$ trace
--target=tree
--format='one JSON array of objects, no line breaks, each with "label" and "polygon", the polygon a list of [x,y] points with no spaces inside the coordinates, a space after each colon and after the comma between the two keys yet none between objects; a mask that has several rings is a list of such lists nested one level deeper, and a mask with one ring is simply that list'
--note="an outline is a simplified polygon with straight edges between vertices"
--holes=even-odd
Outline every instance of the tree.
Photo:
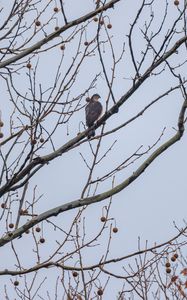
[{"label": "tree", "polygon": [[[1,294],[8,299],[110,299],[187,299],[187,277],[185,252],[187,227],[185,223],[182,229],[175,223],[176,235],[162,242],[158,242],[151,245],[138,242],[138,250],[126,254],[126,247],[122,245],[123,235],[118,223],[123,197],[127,187],[136,188],[137,179],[142,180],[144,171],[160,164],[158,158],[172,149],[177,151],[174,145],[183,139],[185,127],[187,102],[186,85],[186,52],[187,48],[186,1],[144,1],[135,3],[121,0],[89,1],[48,1],[20,0],[1,6],[1,57],[0,61],[2,98],[0,109],[0,148],[1,170],[0,178],[1,212],[1,236],[0,243],[3,258],[0,271],[2,279]],[[100,119],[90,128],[86,128],[84,110],[88,99],[95,93],[101,94],[104,111]],[[96,136],[87,139],[89,131],[96,129]],[[114,207],[119,212],[114,218]],[[176,173],[176,180],[181,180]],[[136,221],[132,214],[131,218]]]}]

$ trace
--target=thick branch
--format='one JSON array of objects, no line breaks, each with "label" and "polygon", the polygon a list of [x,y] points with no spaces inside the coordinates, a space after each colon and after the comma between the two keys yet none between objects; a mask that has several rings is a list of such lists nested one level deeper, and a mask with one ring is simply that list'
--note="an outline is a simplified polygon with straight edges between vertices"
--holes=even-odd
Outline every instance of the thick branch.
[{"label": "thick branch", "polygon": [[123,105],[130,97],[142,84],[150,75],[153,70],[157,68],[160,64],[170,57],[181,45],[187,41],[187,36],[184,37],[177,41],[173,47],[160,58],[146,70],[146,71],[128,91],[125,95],[120,98],[118,102],[114,105],[99,119],[97,123],[74,138],[69,141],[61,147],[55,151],[49,154],[42,157],[39,157],[35,159],[18,174],[15,176],[0,189],[0,197],[8,191],[12,190],[13,192],[17,187],[13,187],[16,183],[23,179],[33,168],[40,164],[45,164],[61,155],[66,152],[70,149],[76,146],[76,144],[86,137],[89,131],[93,129],[97,129],[99,127],[117,111],[119,107]]},{"label": "thick branch", "polygon": [[152,153],[140,166],[134,173],[120,184],[113,188],[105,192],[95,196],[89,197],[83,199],[79,199],[62,205],[54,208],[43,213],[29,221],[21,227],[11,233],[11,236],[7,234],[6,236],[0,239],[0,247],[3,246],[12,240],[22,235],[25,231],[34,226],[42,221],[54,216],[56,216],[66,211],[99,202],[113,196],[123,190],[141,175],[152,162],[160,155],[171,146],[175,143],[180,140],[183,134],[184,130],[184,117],[187,106],[187,100],[184,102],[179,115],[178,122],[178,130],[176,134],[171,138]]}]

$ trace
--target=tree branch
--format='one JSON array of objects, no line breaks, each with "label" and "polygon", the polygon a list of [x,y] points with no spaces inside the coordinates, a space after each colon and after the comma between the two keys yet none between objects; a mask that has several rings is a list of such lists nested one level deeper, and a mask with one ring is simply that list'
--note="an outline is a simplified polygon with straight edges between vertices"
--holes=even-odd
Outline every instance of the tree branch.
[{"label": "tree branch", "polygon": [[184,130],[184,124],[183,126],[185,113],[187,106],[187,100],[185,100],[180,111],[178,121],[178,129],[177,133],[157,149],[148,157],[132,175],[122,182],[122,183],[111,189],[95,196],[89,197],[82,199],[75,200],[70,202],[54,208],[43,213],[35,217],[16,230],[6,235],[0,239],[0,248],[14,239],[21,236],[25,231],[31,228],[37,224],[51,217],[56,216],[66,211],[70,210],[102,201],[118,193],[123,190],[140,176],[154,160],[171,146],[175,143],[180,140],[183,134]]},{"label": "tree branch", "polygon": [[34,168],[38,165],[44,165],[66,152],[73,147],[79,142],[86,137],[89,131],[93,129],[96,129],[106,122],[106,120],[110,118],[113,114],[115,114],[119,107],[123,105],[127,100],[141,85],[150,75],[153,70],[157,68],[160,64],[170,57],[181,45],[187,41],[187,36],[185,36],[178,40],[171,49],[167,52],[153,64],[149,67],[146,71],[128,91],[125,95],[120,98],[118,102],[109,109],[93,126],[81,133],[79,135],[72,139],[55,151],[47,155],[40,157],[35,158],[32,162],[25,167],[19,174],[15,174],[15,176],[6,183],[0,190],[0,197],[8,191],[16,189],[12,186],[21,180]]},{"label": "tree branch", "polygon": [[39,49],[44,45],[50,41],[57,37],[62,33],[69,29],[70,28],[78,25],[88,20],[99,13],[100,13],[103,11],[105,11],[114,6],[114,4],[115,4],[121,0],[111,0],[106,4],[95,10],[83,16],[68,23],[62,27],[58,30],[50,34],[43,39],[36,43],[32,46],[24,50],[20,53],[16,55],[15,55],[9,59],[5,60],[5,61],[0,63],[0,68],[3,68],[9,65],[30,54]]}]

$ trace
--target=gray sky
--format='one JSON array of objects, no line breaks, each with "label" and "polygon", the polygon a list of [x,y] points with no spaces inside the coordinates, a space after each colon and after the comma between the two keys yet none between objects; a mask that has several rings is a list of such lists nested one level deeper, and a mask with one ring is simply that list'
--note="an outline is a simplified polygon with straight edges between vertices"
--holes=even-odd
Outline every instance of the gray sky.
[{"label": "gray sky", "polygon": [[[174,227],[173,222],[180,228],[184,225],[183,221],[186,217],[186,151],[187,143],[185,134],[182,140],[170,148],[154,161],[148,169],[134,182],[119,194],[113,197],[109,216],[115,220],[120,232],[113,236],[109,258],[118,257],[137,250],[137,241],[140,236],[143,248],[147,239],[149,246],[166,241],[177,233]],[[174,91],[145,112],[145,114],[121,130],[104,138],[100,150],[99,157],[103,156],[107,149],[116,141],[113,148],[96,168],[93,174],[94,179],[105,174],[128,157],[142,145],[142,151],[146,150],[157,141],[165,126],[164,134],[155,149],[175,133],[179,111],[183,100],[179,91]],[[62,204],[79,198],[87,179],[88,171],[79,153],[91,162],[91,152],[88,142],[56,159],[42,169],[32,178],[30,187],[28,191],[28,202],[33,198],[33,187],[37,185],[36,196],[44,195],[36,207],[38,213]],[[128,1],[122,1],[110,12],[105,13],[109,16],[113,28],[108,32],[111,37],[116,56],[120,55],[124,42],[126,43],[124,57],[117,66],[113,90],[116,100],[126,93],[131,84],[130,78],[134,75],[134,70],[129,57],[129,49],[126,37],[139,4]],[[153,100],[171,87],[179,83],[167,70],[158,76],[151,76],[120,109],[119,113],[111,117],[106,123],[106,131],[126,121],[137,113]],[[55,72],[62,54],[58,46],[40,55],[37,73],[37,80],[42,86],[44,90],[53,85]],[[97,73],[103,72],[96,51],[94,56],[87,59],[83,64],[78,75],[77,80],[70,91],[70,99],[84,92]],[[67,126],[60,126],[53,137],[55,147],[57,148],[79,133],[79,123],[84,120],[84,108],[73,117],[69,126],[69,136],[66,135]],[[86,219],[87,237],[94,235],[101,226],[100,218],[102,214],[102,208],[110,202],[106,200],[98,204],[91,205],[84,214]],[[65,1],[65,9],[68,19],[72,20],[90,11],[94,7],[92,0],[70,1]],[[36,261],[32,251],[29,235],[16,241],[15,244],[25,266],[32,266]],[[107,232],[97,249],[93,248],[84,252],[83,258],[86,264],[96,263],[106,249],[107,237]],[[143,25],[147,16],[145,11],[133,36],[133,47],[138,61],[141,57],[141,53],[144,49],[145,42],[138,28]],[[44,235],[46,239],[46,245],[41,247],[41,256],[47,257],[49,249],[53,249],[58,235],[44,223]],[[171,1],[165,25],[155,42],[155,47],[159,46],[164,36],[177,15],[177,10]],[[65,72],[75,54],[78,38],[66,44],[64,60],[61,67],[61,73]],[[1,270],[5,268],[15,269],[15,258],[12,254],[11,247],[7,245],[0,250],[2,259]],[[132,174],[149,153],[115,175],[115,184],[119,183]],[[70,211],[51,219],[66,231],[70,225],[75,212]],[[25,69],[22,69],[15,79],[16,86],[24,93],[28,91],[29,84]],[[108,88],[102,73],[93,92],[100,93],[104,105],[108,94]],[[111,76],[112,58],[108,43],[104,43],[102,54],[109,77]],[[164,12],[162,1],[155,1],[153,8],[155,13],[154,30],[159,25]],[[90,41],[97,32],[97,23],[92,22],[88,27],[84,40]],[[111,299],[111,287],[114,295],[122,285],[115,280],[107,289],[104,299]],[[170,60],[171,64],[177,64],[185,59],[185,53],[183,47],[175,57]],[[40,271],[42,276],[49,275],[47,286],[51,282],[55,283],[56,275],[55,270]],[[99,185],[97,193],[104,192],[112,186],[112,178]],[[55,120],[53,115],[45,120],[44,125],[49,131],[52,127]],[[8,97],[5,85],[1,78],[1,84],[4,102],[8,103]],[[12,105],[8,104],[6,108],[2,107],[2,114],[5,120],[8,116]],[[40,150],[41,155],[47,154],[52,151],[51,146],[47,146]],[[185,77],[186,65],[180,68],[181,75]],[[10,300],[14,297],[14,289],[9,290]],[[145,71],[149,64],[149,58],[141,70]],[[71,31],[69,31],[58,41],[65,40]],[[38,58],[37,54],[31,61],[34,66]],[[120,273],[122,269],[114,265],[115,272]],[[64,252],[69,251],[73,245],[65,247]],[[106,40],[106,34],[102,32],[101,39]],[[97,146],[97,141],[92,141],[93,148]],[[5,126],[4,132],[8,135],[8,126]],[[58,25],[64,25],[59,17]],[[10,278],[6,277],[5,283],[9,282]],[[84,98],[81,104],[86,104]],[[65,102],[67,94],[63,96]],[[0,288],[2,294],[3,284]],[[83,44],[80,51],[84,50]],[[109,104],[113,104],[111,98]],[[81,124],[81,130],[85,129]],[[25,125],[28,120],[24,120]]]}]

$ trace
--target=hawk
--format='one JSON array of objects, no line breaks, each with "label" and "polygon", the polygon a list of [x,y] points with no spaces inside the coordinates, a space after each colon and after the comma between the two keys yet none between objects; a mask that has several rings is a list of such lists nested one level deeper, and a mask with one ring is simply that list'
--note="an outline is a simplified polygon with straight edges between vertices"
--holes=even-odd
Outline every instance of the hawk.
[{"label": "hawk", "polygon": [[[103,108],[101,103],[97,100],[101,97],[97,94],[95,94],[88,100],[88,103],[85,109],[86,117],[86,124],[88,128],[92,127],[94,124],[94,122],[98,120],[102,113]],[[88,134],[88,138],[95,136],[95,130],[93,129],[91,130],[90,130]]]}]

